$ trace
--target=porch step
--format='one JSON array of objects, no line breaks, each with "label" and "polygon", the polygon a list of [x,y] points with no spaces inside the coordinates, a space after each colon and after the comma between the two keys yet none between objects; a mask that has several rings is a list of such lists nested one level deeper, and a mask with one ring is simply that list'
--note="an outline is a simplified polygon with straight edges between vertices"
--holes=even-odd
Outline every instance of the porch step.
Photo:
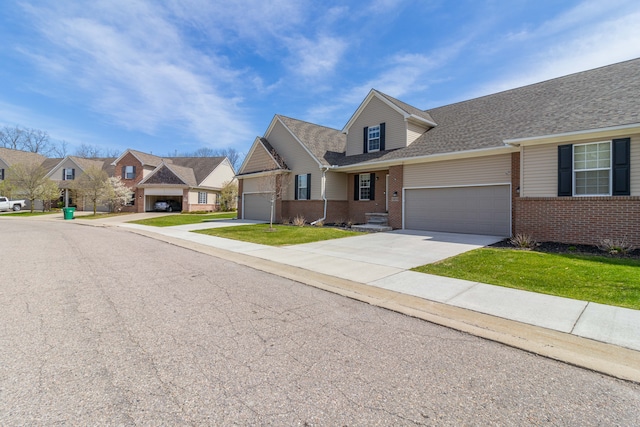
[{"label": "porch step", "polygon": [[376,225],[383,226],[387,226],[388,224],[388,214],[386,213],[365,213],[366,224]]},{"label": "porch step", "polygon": [[377,232],[390,231],[393,229],[388,224],[388,213],[365,213],[366,224],[356,225],[352,226],[352,229],[358,231],[373,232]]},{"label": "porch step", "polygon": [[362,224],[358,225],[354,225],[350,228],[355,231],[372,232],[379,232],[392,231],[392,227],[386,225],[366,224]]}]

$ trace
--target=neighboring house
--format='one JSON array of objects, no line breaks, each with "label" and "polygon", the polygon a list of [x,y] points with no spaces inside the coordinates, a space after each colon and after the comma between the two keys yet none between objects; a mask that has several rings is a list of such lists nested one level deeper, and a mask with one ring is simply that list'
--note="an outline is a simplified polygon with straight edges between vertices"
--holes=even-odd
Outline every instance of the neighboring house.
[{"label": "neighboring house", "polygon": [[219,199],[221,190],[225,183],[233,181],[235,177],[235,171],[226,157],[180,157],[164,158],[134,150],[128,149],[119,157],[112,162],[117,176],[121,176],[123,182],[133,190],[135,195],[130,206],[126,206],[122,211],[139,212],[152,211],[156,201],[164,200],[175,201],[181,206],[183,211],[214,211],[219,209]]},{"label": "neighboring house", "polygon": [[[61,199],[62,205],[66,207],[73,206],[80,210],[93,210],[93,205],[82,197],[78,197],[74,189],[74,182],[79,179],[84,171],[92,167],[98,169],[104,170],[108,176],[113,176],[114,169],[112,165],[114,158],[85,158],[74,156],[67,156],[63,159],[48,159],[47,162],[58,160],[54,166],[49,166],[50,170],[47,177],[56,182],[61,190]],[[97,211],[109,212],[109,205],[105,204],[97,207]]]},{"label": "neighboring house", "polygon": [[256,139],[239,172],[239,218],[268,219],[273,193],[281,189],[274,207],[277,220],[303,215],[309,221],[323,219],[328,223],[350,221],[363,224],[370,217],[382,217],[394,228],[510,236],[517,233],[525,233],[537,240],[596,245],[605,238],[623,239],[640,246],[640,58],[429,110],[421,110],[375,90],[370,92],[342,130],[332,129],[278,115],[274,117],[264,136]]},{"label": "neighboring house", "polygon": [[[4,181],[6,179],[9,169],[13,166],[19,164],[29,165],[34,164],[42,166],[45,170],[49,170],[55,162],[59,161],[61,159],[55,159],[52,161],[41,154],[0,147],[0,181]],[[21,195],[19,194],[15,194],[11,196],[13,199]],[[27,209],[31,208],[29,200],[27,203]],[[41,205],[39,202],[40,206],[34,206],[35,209],[39,209]],[[3,194],[1,195],[5,196],[7,195]]]}]

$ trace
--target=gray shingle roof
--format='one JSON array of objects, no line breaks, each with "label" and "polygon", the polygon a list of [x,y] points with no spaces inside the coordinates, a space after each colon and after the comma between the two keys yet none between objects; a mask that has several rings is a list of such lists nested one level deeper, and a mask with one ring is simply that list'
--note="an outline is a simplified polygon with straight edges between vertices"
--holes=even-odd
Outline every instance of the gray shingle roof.
[{"label": "gray shingle roof", "polygon": [[435,122],[431,115],[427,112],[419,109],[381,92],[377,90],[374,90],[379,94],[388,100],[399,108],[411,115],[417,116],[422,118],[430,122],[435,123]]},{"label": "gray shingle roof", "polygon": [[341,131],[334,129],[291,118],[279,115],[279,118],[296,137],[300,140],[322,165],[327,166],[333,165],[339,158],[343,157],[346,149],[346,136]]},{"label": "gray shingle roof", "polygon": [[466,101],[427,110],[438,126],[429,130],[407,147],[383,153],[374,153],[340,158],[339,165],[347,165],[374,160],[379,161],[390,160],[469,150],[504,147],[504,140],[564,133],[585,130],[640,123],[640,59],[627,61],[550,80]]},{"label": "gray shingle roof", "polygon": [[191,169],[193,170],[193,176],[197,184],[198,185],[208,177],[211,173],[226,157],[174,157],[169,159],[164,159],[166,164],[167,163]]}]

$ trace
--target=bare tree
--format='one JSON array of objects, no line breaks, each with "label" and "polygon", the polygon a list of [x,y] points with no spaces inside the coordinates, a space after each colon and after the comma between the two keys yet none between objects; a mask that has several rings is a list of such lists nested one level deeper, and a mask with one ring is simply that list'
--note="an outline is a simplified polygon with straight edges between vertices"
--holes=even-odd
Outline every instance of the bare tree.
[{"label": "bare tree", "polygon": [[37,129],[24,128],[17,126],[13,127],[5,126],[0,132],[0,145],[7,148],[41,154],[47,156],[57,151],[56,145],[52,143],[47,132]]},{"label": "bare tree", "polygon": [[52,149],[50,154],[54,156],[59,158],[63,158],[66,157],[68,149],[68,144],[66,140],[62,140],[58,145],[54,145]]},{"label": "bare tree", "polygon": [[234,148],[217,149],[213,149],[208,147],[203,147],[192,152],[182,153],[178,153],[176,149],[173,153],[169,153],[167,157],[227,157],[235,171],[237,170],[241,162],[240,162],[242,154]]},{"label": "bare tree", "polygon": [[13,188],[15,188],[15,192],[22,196],[30,202],[30,211],[33,212],[35,200],[43,200],[42,192],[45,187],[46,182],[51,180],[45,176],[49,172],[37,163],[15,163],[9,170],[6,179]]},{"label": "bare tree", "polygon": [[23,142],[23,130],[17,126],[13,127],[5,126],[0,131],[0,144],[2,144],[2,147],[17,150],[22,150]]},{"label": "bare tree", "polygon": [[134,194],[132,190],[127,185],[122,182],[120,176],[108,178],[108,193],[107,200],[109,203],[111,212],[120,212],[124,206],[128,205]]},{"label": "bare tree", "polygon": [[100,157],[100,153],[101,151],[99,147],[86,144],[83,143],[75,149],[74,154],[75,156],[83,158],[96,158]]},{"label": "bare tree", "polygon": [[237,171],[240,164],[241,157],[241,153],[239,152],[234,148],[225,148],[227,149],[218,150],[218,155],[223,156],[228,158],[233,168]]},{"label": "bare tree", "polygon": [[88,200],[92,204],[93,210],[93,214],[95,215],[97,211],[97,205],[102,202],[107,200],[109,195],[108,174],[100,168],[92,166],[84,170],[82,174],[78,179],[74,181],[73,186],[74,190],[76,190],[78,194]]}]

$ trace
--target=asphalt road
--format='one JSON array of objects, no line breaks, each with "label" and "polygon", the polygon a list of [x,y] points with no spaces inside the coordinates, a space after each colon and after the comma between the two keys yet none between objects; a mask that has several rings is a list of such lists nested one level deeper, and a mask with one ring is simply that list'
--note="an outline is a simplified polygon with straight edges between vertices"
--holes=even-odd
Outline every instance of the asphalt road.
[{"label": "asphalt road", "polygon": [[52,222],[0,217],[1,254],[0,269],[0,425],[315,425],[319,426],[432,425],[640,425],[640,385],[617,380],[322,291],[288,280],[118,229],[83,226],[76,222]]}]

